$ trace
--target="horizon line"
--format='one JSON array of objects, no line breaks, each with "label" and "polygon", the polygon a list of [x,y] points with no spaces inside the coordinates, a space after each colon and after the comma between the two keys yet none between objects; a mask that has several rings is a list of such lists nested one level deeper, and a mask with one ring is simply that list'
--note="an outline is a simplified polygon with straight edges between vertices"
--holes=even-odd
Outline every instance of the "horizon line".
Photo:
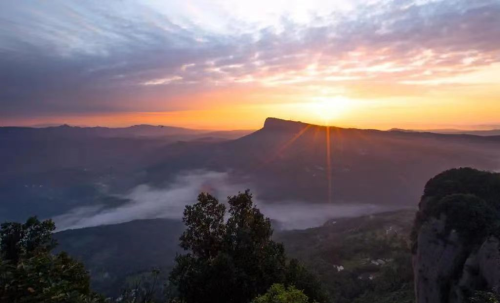
[{"label": "horizon line", "polygon": [[343,126],[332,124],[322,124],[306,122],[299,120],[288,119],[273,117],[267,117],[261,127],[255,128],[237,128],[233,129],[211,128],[201,128],[181,126],[175,125],[142,123],[119,126],[93,125],[62,123],[43,123],[33,124],[11,125],[0,125],[0,128],[23,128],[42,129],[62,127],[66,126],[76,128],[98,128],[119,129],[123,129],[140,126],[177,128],[186,130],[214,132],[223,131],[256,131],[263,128],[268,120],[271,119],[287,122],[304,124],[321,127],[327,127],[349,129],[371,130],[390,131],[404,131],[427,132],[481,132],[496,131],[500,130],[500,125],[493,124],[491,125],[484,124],[480,125],[451,125],[435,128],[423,128],[419,127],[411,128],[394,126],[392,127],[364,127],[347,125]]}]

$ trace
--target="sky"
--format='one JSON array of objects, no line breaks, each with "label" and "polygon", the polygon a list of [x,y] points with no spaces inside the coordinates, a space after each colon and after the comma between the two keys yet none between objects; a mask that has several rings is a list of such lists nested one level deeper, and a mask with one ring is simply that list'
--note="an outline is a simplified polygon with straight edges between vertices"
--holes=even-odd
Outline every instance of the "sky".
[{"label": "sky", "polygon": [[37,125],[66,123],[74,125],[126,126],[136,124],[161,124],[203,129],[258,129],[268,116],[314,123],[350,127],[389,129],[394,127],[418,129],[456,128],[467,129],[500,128],[500,0],[330,0],[167,0],[74,1],[70,0],[33,1],[0,1],[0,125]]}]

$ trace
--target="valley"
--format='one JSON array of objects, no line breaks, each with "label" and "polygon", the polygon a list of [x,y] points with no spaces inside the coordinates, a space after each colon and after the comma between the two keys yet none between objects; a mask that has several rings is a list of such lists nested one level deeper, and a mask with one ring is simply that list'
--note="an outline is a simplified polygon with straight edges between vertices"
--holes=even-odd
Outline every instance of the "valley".
[{"label": "valley", "polygon": [[[349,205],[367,205],[379,207],[381,212],[390,209],[415,208],[425,182],[432,176],[446,169],[469,166],[487,170],[500,169],[500,161],[497,151],[500,145],[500,137],[493,136],[451,135],[334,128],[268,118],[262,129],[237,139],[233,136],[246,133],[219,132],[217,140],[200,139],[187,130],[177,133],[175,128],[167,132],[160,128],[160,137],[156,126],[151,133],[143,133],[107,130],[102,132],[92,129],[66,127],[42,129],[0,129],[1,154],[5,166],[0,175],[0,199],[6,203],[0,211],[1,220],[21,219],[35,213],[42,218],[59,216],[81,207],[105,208],[130,203],[130,195],[138,186],[147,185],[154,189],[165,189],[186,175],[201,175],[205,172],[223,173],[228,175],[223,182],[240,190],[251,188],[259,201],[265,204],[291,203]],[[200,183],[206,188],[211,188],[210,180]]]}]

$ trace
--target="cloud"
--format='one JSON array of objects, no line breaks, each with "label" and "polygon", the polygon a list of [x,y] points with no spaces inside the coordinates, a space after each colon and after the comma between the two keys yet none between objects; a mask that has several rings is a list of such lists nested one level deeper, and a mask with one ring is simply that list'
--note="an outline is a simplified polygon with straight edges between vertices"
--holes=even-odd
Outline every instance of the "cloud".
[{"label": "cloud", "polygon": [[142,84],[147,86],[150,85],[166,85],[171,83],[175,81],[179,81],[183,79],[182,77],[177,76],[173,76],[171,77],[159,79],[150,80],[146,82],[145,82]]},{"label": "cloud", "polygon": [[264,214],[277,222],[279,228],[286,229],[303,229],[315,227],[323,225],[326,221],[330,219],[350,217],[355,217],[363,215],[378,213],[396,209],[393,207],[388,207],[363,204],[316,204],[300,202],[286,202],[284,203],[274,203],[270,204],[264,203],[259,204],[260,209]]},{"label": "cloud", "polygon": [[[209,192],[217,197],[221,202],[225,202],[227,197],[253,187],[248,184],[233,183],[228,173],[204,171],[193,171],[180,174],[167,188],[153,188],[148,185],[138,185],[127,194],[119,197],[129,201],[124,204],[111,208],[105,205],[84,207],[78,207],[65,214],[60,215],[54,218],[58,230],[74,229],[95,226],[127,222],[132,220],[162,218],[180,220],[186,205],[195,203],[200,192]],[[289,229],[302,229],[322,225],[327,220],[333,218],[350,217],[390,210],[394,208],[354,203],[344,204],[315,204],[298,201],[263,201],[258,199],[258,189],[254,197],[254,201],[259,209],[268,217],[278,223],[278,228]]]},{"label": "cloud", "polygon": [[167,188],[153,188],[148,185],[140,185],[136,187],[129,193],[120,197],[127,199],[129,202],[114,208],[108,208],[104,205],[97,207],[81,207],[74,209],[68,213],[55,217],[54,220],[59,230],[70,229],[126,222],[134,220],[159,218],[176,219],[182,218],[183,211],[185,206],[196,202],[197,196],[200,192],[210,192],[220,199],[224,200],[227,196],[235,194],[246,189],[242,184],[231,184],[227,173],[200,171],[190,172],[179,175]]},{"label": "cloud", "polygon": [[[282,87],[335,86],[355,90],[360,82],[375,86],[390,83],[394,86],[409,86],[413,83],[430,83],[437,78],[447,79],[486,68],[500,60],[500,2],[493,0],[476,1],[460,0],[432,1],[356,1],[352,8],[323,13],[320,4],[306,23],[289,16],[276,16],[268,26],[254,24],[235,13],[233,17],[223,17],[220,7],[226,12],[234,6],[225,2],[209,7],[200,3],[188,8],[178,3],[164,11],[152,4],[135,2],[55,1],[27,4],[22,2],[0,4],[0,77],[4,88],[0,92],[1,116],[26,116],[71,113],[170,111],[187,109],[193,106],[184,97],[225,87]],[[180,18],[175,10],[186,10]]]}]

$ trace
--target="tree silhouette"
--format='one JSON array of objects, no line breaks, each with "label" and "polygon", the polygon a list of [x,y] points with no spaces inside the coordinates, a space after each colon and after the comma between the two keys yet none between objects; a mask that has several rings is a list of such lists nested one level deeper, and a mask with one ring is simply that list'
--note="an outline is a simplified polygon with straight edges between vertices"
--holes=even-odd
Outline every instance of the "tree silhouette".
[{"label": "tree silhouette", "polygon": [[186,207],[183,220],[186,225],[186,230],[181,237],[181,247],[189,252],[176,258],[176,265],[170,276],[171,283],[177,287],[180,300],[187,303],[201,303],[210,302],[225,303],[240,302],[245,303],[264,293],[275,283],[284,283],[288,285],[298,285],[305,286],[304,291],[308,296],[310,292],[314,295],[311,299],[321,302],[326,301],[326,297],[316,280],[304,281],[299,279],[310,279],[311,275],[298,265],[296,261],[288,263],[283,245],[272,241],[273,232],[270,222],[253,203],[251,194],[248,190],[243,193],[228,198],[228,219],[225,223],[226,207],[210,194],[200,194],[196,204]]},{"label": "tree silhouette", "polygon": [[73,302],[77,303],[104,302],[102,298],[93,293],[90,289],[90,278],[83,265],[70,257],[65,253],[54,255],[50,252],[56,246],[56,242],[52,237],[52,233],[55,229],[54,223],[50,220],[41,222],[35,217],[31,217],[24,223],[9,222],[1,225],[0,234],[0,302],[21,302],[25,303],[46,302]]}]

